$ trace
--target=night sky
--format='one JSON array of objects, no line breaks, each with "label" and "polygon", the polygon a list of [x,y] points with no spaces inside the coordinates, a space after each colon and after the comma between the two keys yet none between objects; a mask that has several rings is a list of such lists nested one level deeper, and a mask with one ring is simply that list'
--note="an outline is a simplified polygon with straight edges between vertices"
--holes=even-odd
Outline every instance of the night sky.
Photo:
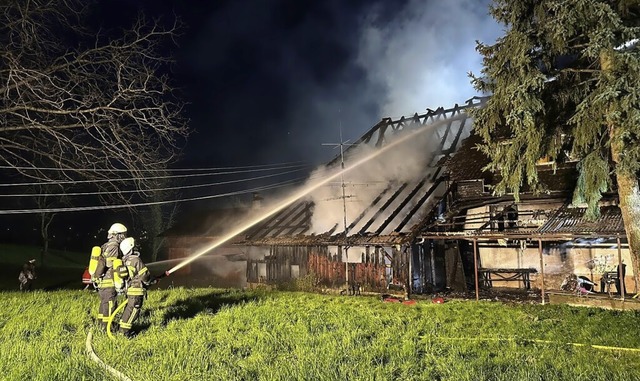
[{"label": "night sky", "polygon": [[173,52],[176,62],[172,73],[188,106],[187,113],[193,133],[187,144],[181,167],[251,165],[300,161],[314,165],[324,163],[338,152],[322,143],[339,143],[341,127],[344,139],[354,141],[383,117],[407,115],[433,108],[461,103],[475,95],[466,72],[480,72],[480,56],[475,50],[475,40],[492,43],[501,33],[500,28],[488,14],[488,1],[469,0],[429,1],[408,0],[396,1],[354,1],[244,0],[222,1],[154,0],[104,0],[99,2],[96,23],[107,26],[126,26],[139,9],[149,16],[169,21],[176,15],[186,24]]},{"label": "night sky", "polygon": [[[463,102],[475,95],[467,74],[470,70],[479,75],[482,57],[475,51],[476,40],[492,44],[502,33],[501,28],[488,14],[488,0],[399,0],[395,1],[343,0],[304,1],[298,0],[98,0],[85,22],[93,29],[119,36],[117,29],[130,27],[139,12],[170,24],[177,15],[184,24],[176,45],[167,50],[176,60],[169,73],[187,105],[186,113],[192,133],[175,168],[201,168],[266,165],[292,162],[308,164],[308,172],[336,156],[340,151],[326,144],[339,143],[341,129],[344,141],[355,141],[383,117],[398,117]],[[55,229],[69,229],[73,226],[107,226],[115,220],[131,223],[125,210],[92,213],[62,213],[56,217]],[[13,226],[22,226],[37,235],[35,215],[0,217],[2,232],[14,237]],[[181,211],[197,210],[219,201],[231,205],[235,200],[229,198],[180,203]],[[181,192],[179,197],[185,199],[225,192],[222,188],[213,187]],[[250,199],[252,184],[237,184],[235,191],[244,191]],[[306,173],[295,173],[301,181]],[[201,183],[219,179],[202,179]]]}]

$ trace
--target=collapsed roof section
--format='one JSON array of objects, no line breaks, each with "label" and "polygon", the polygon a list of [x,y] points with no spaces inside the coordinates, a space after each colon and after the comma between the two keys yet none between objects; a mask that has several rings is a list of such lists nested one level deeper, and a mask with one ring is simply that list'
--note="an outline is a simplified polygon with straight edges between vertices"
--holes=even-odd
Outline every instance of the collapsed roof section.
[{"label": "collapsed roof section", "polygon": [[[525,239],[562,240],[582,238],[607,238],[619,236],[625,239],[625,230],[621,212],[617,205],[604,205],[600,207],[600,215],[592,220],[586,217],[587,207],[573,207],[569,203],[565,203],[560,206],[547,209],[525,208],[512,209],[517,213],[512,218],[506,213],[494,213],[488,212],[454,217],[451,222],[443,223],[436,221],[430,224],[421,232],[420,237],[427,239]],[[508,210],[513,204],[505,206],[504,210]]]},{"label": "collapsed roof section", "polygon": [[344,151],[344,156],[339,155],[312,175],[317,179],[339,172],[342,166],[348,167],[350,162],[366,160],[367,156],[400,138],[405,134],[416,133],[408,142],[395,147],[342,177],[340,182],[330,184],[275,214],[247,232],[245,245],[395,245],[410,242],[429,219],[428,215],[448,188],[448,183],[444,177],[443,159],[453,154],[461,141],[469,135],[472,123],[466,110],[482,106],[487,98],[473,97],[462,106],[458,105],[448,109],[440,108],[398,119],[384,118]]},{"label": "collapsed roof section", "polygon": [[618,206],[610,205],[600,207],[600,216],[593,220],[586,218],[587,207],[571,207],[568,205],[564,205],[542,226],[538,230],[539,233],[544,233],[560,235],[583,236],[609,236],[620,235],[625,236],[625,230],[621,211]]}]

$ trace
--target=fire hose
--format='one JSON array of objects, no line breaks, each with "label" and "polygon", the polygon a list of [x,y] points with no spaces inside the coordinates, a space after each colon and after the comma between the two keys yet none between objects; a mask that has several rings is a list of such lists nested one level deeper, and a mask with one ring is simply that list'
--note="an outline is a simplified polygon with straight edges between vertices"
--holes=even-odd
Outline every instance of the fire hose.
[{"label": "fire hose", "polygon": [[[106,330],[107,330],[107,334],[110,339],[115,340],[111,329],[112,323],[115,317],[118,313],[124,309],[127,304],[127,299],[118,306],[108,318]],[[149,285],[155,284],[159,282],[159,280],[170,275],[169,271],[166,271],[161,274],[155,277],[149,282]]]},{"label": "fire hose", "polygon": [[127,304],[127,300],[125,300],[119,305],[109,317],[107,322],[107,326],[106,328],[108,337],[113,340],[115,340],[115,338],[112,333],[111,330],[112,323],[117,313],[118,314]]},{"label": "fire hose", "polygon": [[85,344],[87,353],[91,359],[93,361],[105,369],[115,377],[122,381],[132,381],[128,376],[112,367],[99,358],[93,349],[91,342],[92,340],[92,331],[90,330],[87,335],[86,343]]},{"label": "fire hose", "polygon": [[589,347],[600,350],[622,351],[633,352],[640,352],[640,348],[635,348],[611,346],[601,345],[586,343],[565,342],[561,342],[549,340],[537,339],[532,339],[509,337],[448,337],[435,335],[433,336],[420,336],[421,338],[429,340],[471,341],[505,341],[518,343],[519,342],[528,342],[541,344],[562,345],[567,345],[577,347]]}]

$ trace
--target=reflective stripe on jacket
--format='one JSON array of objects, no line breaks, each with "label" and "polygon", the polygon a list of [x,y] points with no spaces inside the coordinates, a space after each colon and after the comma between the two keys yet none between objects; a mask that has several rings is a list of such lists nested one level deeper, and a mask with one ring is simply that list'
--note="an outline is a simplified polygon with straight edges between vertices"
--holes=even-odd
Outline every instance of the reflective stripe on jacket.
[{"label": "reflective stripe on jacket", "polygon": [[120,253],[119,244],[116,237],[113,237],[101,246],[102,254],[106,261],[107,270],[105,274],[102,279],[103,283],[106,280],[111,280],[111,285],[106,287],[113,287],[113,271],[114,273],[113,264],[113,260],[122,257]]},{"label": "reflective stripe on jacket", "polygon": [[123,261],[128,270],[129,276],[127,291],[127,296],[139,296],[144,295],[145,287],[151,279],[151,275],[147,268],[138,255],[130,255],[125,257]]}]

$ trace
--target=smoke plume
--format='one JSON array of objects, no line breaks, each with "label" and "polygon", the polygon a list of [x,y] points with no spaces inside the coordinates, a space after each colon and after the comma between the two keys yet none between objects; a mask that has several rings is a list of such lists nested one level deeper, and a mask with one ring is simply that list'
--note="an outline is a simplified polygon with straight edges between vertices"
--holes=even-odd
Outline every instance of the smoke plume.
[{"label": "smoke plume", "polygon": [[476,94],[469,81],[468,72],[479,73],[481,66],[481,56],[475,51],[476,41],[492,44],[501,33],[499,26],[488,13],[488,1],[465,0],[432,1],[410,0],[389,19],[387,15],[389,10],[379,4],[368,13],[362,26],[358,62],[366,70],[367,79],[384,87],[384,94],[379,104],[383,116],[396,117],[423,111],[427,108],[449,107],[456,103],[460,103]]}]

